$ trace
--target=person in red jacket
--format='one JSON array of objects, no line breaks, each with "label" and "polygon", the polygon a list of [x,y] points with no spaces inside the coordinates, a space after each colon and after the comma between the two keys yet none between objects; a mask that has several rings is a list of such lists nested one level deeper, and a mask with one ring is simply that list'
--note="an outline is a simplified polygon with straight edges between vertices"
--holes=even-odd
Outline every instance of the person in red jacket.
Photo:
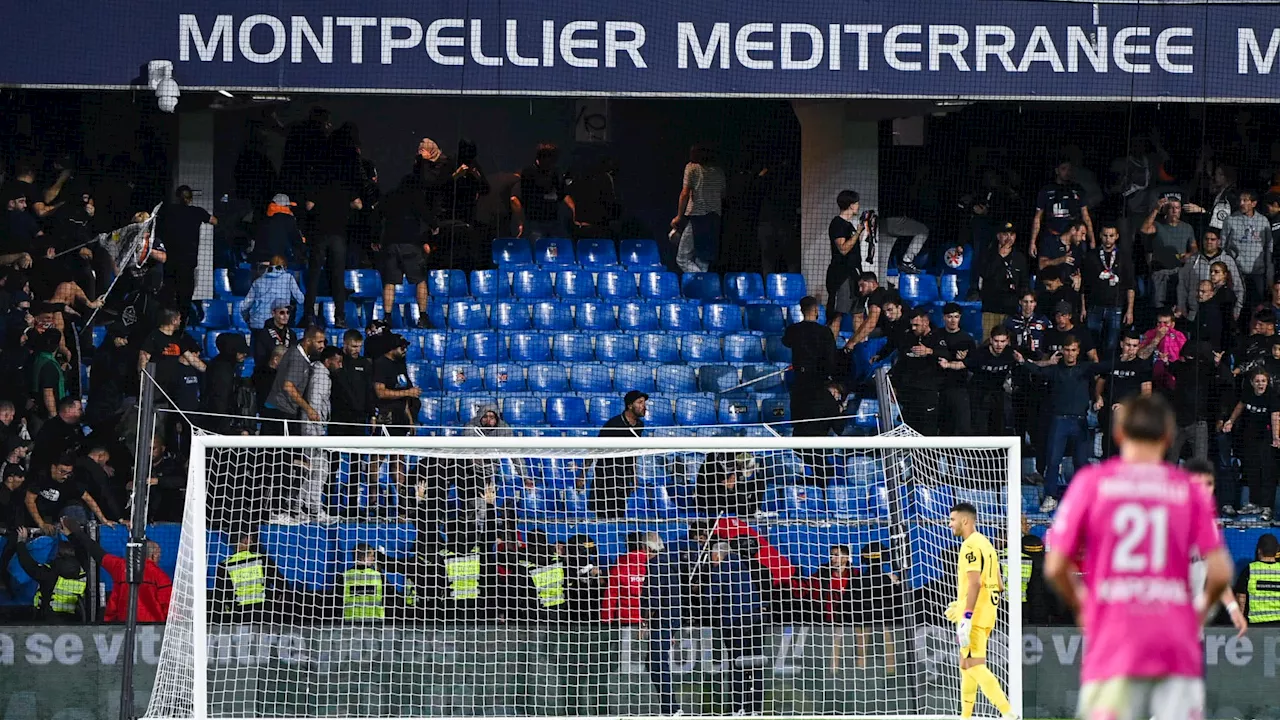
[{"label": "person in red jacket", "polygon": [[643,621],[641,600],[649,558],[662,550],[663,542],[656,532],[635,532],[628,535],[627,552],[619,557],[616,563],[610,570],[601,616],[602,622],[629,625],[640,625]]},{"label": "person in red jacket", "polygon": [[[64,518],[63,528],[74,542],[95,558],[101,568],[111,577],[113,585],[105,610],[104,621],[110,623],[127,621],[129,586],[126,581],[126,563],[123,558],[105,553],[100,544],[87,535],[79,524]],[[153,541],[147,541],[143,579],[139,589],[137,620],[141,623],[164,623],[169,612],[172,589],[172,580],[157,564],[161,557],[161,547]]]}]

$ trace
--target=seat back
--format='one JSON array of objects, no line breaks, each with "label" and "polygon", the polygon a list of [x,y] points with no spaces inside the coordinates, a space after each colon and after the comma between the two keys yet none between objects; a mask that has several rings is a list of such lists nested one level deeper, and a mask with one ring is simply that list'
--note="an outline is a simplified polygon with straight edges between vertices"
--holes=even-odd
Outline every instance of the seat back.
[{"label": "seat back", "polygon": [[680,361],[680,350],[678,340],[676,336],[664,333],[649,333],[637,337],[638,354],[642,361],[657,363],[674,363]]},{"label": "seat back", "polygon": [[[602,362],[611,363],[637,362],[638,358],[635,337],[624,333],[602,333],[595,336],[596,344],[596,358]],[[581,317],[581,310],[578,316]]]},{"label": "seat back", "polygon": [[566,392],[569,388],[568,374],[564,366],[558,363],[537,363],[529,366],[527,372],[528,385],[533,392]]},{"label": "seat back", "polygon": [[658,247],[653,239],[644,239],[621,240],[619,244],[619,252],[621,263],[626,267],[651,266],[662,264]]},{"label": "seat back", "polygon": [[788,305],[799,302],[807,293],[806,283],[803,275],[796,273],[775,273],[767,275],[765,279],[766,297],[772,302],[777,304]]},{"label": "seat back", "polygon": [[552,340],[553,350],[553,357],[557,360],[564,362],[590,362],[595,360],[595,356],[592,335],[578,332],[555,333]]},{"label": "seat back", "polygon": [[453,269],[443,269],[439,270],[431,270],[428,274],[428,284],[429,292],[433,297],[444,298],[467,297],[469,292],[465,274],[461,270]]},{"label": "seat back", "polygon": [[725,295],[731,301],[741,303],[760,301],[765,298],[764,281],[758,273],[730,273],[725,276]]},{"label": "seat back", "polygon": [[512,281],[513,294],[518,298],[527,299],[545,299],[554,297],[552,276],[549,271],[534,269],[523,269],[515,271]]},{"label": "seat back", "polygon": [[510,353],[512,360],[522,362],[542,362],[551,360],[551,345],[550,336],[542,333],[534,332],[515,332],[510,335]]},{"label": "seat back", "polygon": [[532,304],[532,317],[533,327],[538,330],[557,331],[572,330],[574,326],[573,307],[557,301],[542,301]]},{"label": "seat back", "polygon": [[579,263],[588,268],[597,268],[613,266],[618,264],[617,247],[612,239],[583,239],[578,241],[577,248],[577,256]]},{"label": "seat back", "polygon": [[641,301],[629,301],[619,304],[618,309],[618,324],[620,329],[624,331],[642,332],[657,330],[659,326],[657,314],[653,306]]},{"label": "seat back", "polygon": [[729,362],[744,363],[760,363],[765,361],[765,354],[762,341],[760,336],[748,334],[735,334],[726,336],[723,341],[724,359]]},{"label": "seat back", "polygon": [[499,238],[494,241],[492,248],[492,260],[496,265],[521,264],[528,264],[533,262],[532,250],[528,240],[521,238]]},{"label": "seat back", "polygon": [[602,298],[623,300],[638,297],[638,284],[634,273],[628,270],[602,270],[597,275],[597,293]]},{"label": "seat back", "polygon": [[681,294],[686,298],[708,301],[718,299],[722,295],[721,280],[719,273],[705,272],[683,273],[681,280]]},{"label": "seat back", "polygon": [[565,238],[541,238],[535,242],[534,251],[534,261],[540,265],[546,266],[551,265],[577,265],[576,256],[574,252],[572,240]]},{"label": "seat back", "polygon": [[531,327],[531,316],[530,307],[527,303],[508,301],[500,301],[492,304],[491,315],[491,324],[494,329],[509,331],[526,330]]},{"label": "seat back", "polygon": [[493,331],[483,331],[468,334],[465,339],[466,351],[466,358],[474,362],[485,363],[507,359],[505,338]]},{"label": "seat back", "polygon": [[611,331],[618,328],[615,305],[609,303],[591,300],[576,303],[574,314],[577,328],[581,330],[598,331]]},{"label": "seat back", "polygon": [[592,298],[596,297],[595,280],[591,271],[575,270],[561,270],[555,273],[554,289],[557,296],[566,299]]}]

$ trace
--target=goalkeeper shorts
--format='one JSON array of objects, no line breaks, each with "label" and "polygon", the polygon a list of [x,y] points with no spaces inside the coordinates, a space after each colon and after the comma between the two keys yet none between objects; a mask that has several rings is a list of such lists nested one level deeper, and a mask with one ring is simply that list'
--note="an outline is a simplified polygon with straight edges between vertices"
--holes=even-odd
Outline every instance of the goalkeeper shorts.
[{"label": "goalkeeper shorts", "polygon": [[961,648],[961,658],[966,658],[985,659],[987,652],[987,645],[993,628],[986,628],[975,626],[970,629],[969,644]]}]

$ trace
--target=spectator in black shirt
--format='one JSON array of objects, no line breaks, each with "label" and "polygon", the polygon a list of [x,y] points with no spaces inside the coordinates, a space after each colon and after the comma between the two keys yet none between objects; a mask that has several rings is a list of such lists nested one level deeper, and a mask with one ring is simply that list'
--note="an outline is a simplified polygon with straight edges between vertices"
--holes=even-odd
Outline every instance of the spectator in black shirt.
[{"label": "spectator in black shirt", "polygon": [[[1204,280],[1199,282],[1196,289],[1197,309],[1195,316],[1192,320],[1188,340],[1192,342],[1207,342],[1217,351],[1222,351],[1231,345],[1231,333],[1236,296],[1229,283],[1225,282],[1215,288],[1213,280]],[[1215,263],[1210,276],[1224,277],[1228,272],[1224,263]]]},{"label": "spectator in black shirt", "polygon": [[1061,303],[1066,303],[1071,310],[1073,320],[1078,320],[1084,309],[1084,304],[1079,292],[1081,279],[1078,273],[1060,268],[1056,272],[1051,269],[1040,273],[1039,277],[1044,289],[1036,296],[1037,306],[1043,312],[1052,314]]},{"label": "spectator in black shirt", "polygon": [[1102,432],[1104,457],[1112,457],[1116,451],[1112,427],[1115,410],[1122,401],[1133,395],[1152,393],[1152,362],[1140,358],[1137,353],[1141,345],[1141,336],[1132,328],[1124,334],[1120,341],[1118,357],[1099,364],[1097,371],[1099,376],[1094,387],[1094,408],[1098,415],[1098,428]]},{"label": "spectator in black shirt", "polygon": [[922,309],[916,309],[911,319],[912,337],[907,340],[908,346],[901,351],[892,372],[904,422],[921,434],[928,436],[937,434],[939,393],[942,382],[942,370],[938,365],[941,349],[937,335],[933,333],[928,312]]},{"label": "spectator in black shirt", "polygon": [[726,515],[745,518],[754,516],[758,510],[764,491],[763,483],[757,478],[755,461],[749,453],[708,453],[698,472],[696,486],[698,509],[707,517]]},{"label": "spectator in black shirt", "polygon": [[[590,497],[590,506],[598,519],[619,519],[625,515],[626,501],[636,486],[637,477],[635,456],[601,458],[596,461]],[[624,396],[624,412],[607,420],[598,433],[598,437],[639,439],[644,428],[644,418],[647,413],[647,393],[633,389]]]},{"label": "spectator in black shirt", "polygon": [[[853,334],[845,344],[843,349],[847,352],[867,339],[881,336],[885,305],[895,299],[900,305],[902,300],[895,289],[880,287],[877,277],[873,272],[865,271],[857,279],[857,293],[853,298],[849,313]],[[836,316],[831,322],[833,334],[838,335],[843,316]]]},{"label": "spectator in black shirt", "polygon": [[194,205],[193,191],[189,186],[183,185],[177,188],[174,201],[162,205],[156,219],[157,231],[164,240],[167,251],[167,258],[163,268],[164,286],[162,294],[180,314],[184,325],[189,314],[195,287],[195,272],[198,258],[201,227],[206,224],[216,225],[218,220],[201,207]]},{"label": "spectator in black shirt", "polygon": [[1069,340],[1074,339],[1079,343],[1082,357],[1089,361],[1098,362],[1098,354],[1093,344],[1092,335],[1086,330],[1075,325],[1070,306],[1061,301],[1054,309],[1054,326],[1045,333],[1045,352],[1052,353],[1063,348]]},{"label": "spectator in black shirt", "polygon": [[1051,244],[1053,239],[1066,231],[1072,220],[1082,220],[1087,231],[1090,246],[1094,246],[1094,236],[1090,214],[1083,201],[1083,191],[1072,179],[1072,165],[1069,159],[1063,158],[1055,168],[1054,181],[1041,188],[1037,197],[1033,223],[1030,255],[1037,256],[1039,251]]},{"label": "spectator in black shirt", "polygon": [[[202,427],[220,434],[248,434],[249,427],[245,426],[243,421],[231,416],[247,414],[236,405],[236,394],[245,382],[241,375],[242,362],[248,357],[249,347],[241,334],[228,332],[218,336],[216,343],[218,355],[207,364],[206,379],[206,390],[203,400],[202,411],[211,415],[201,418]],[[249,414],[256,413],[256,408],[247,408]]]},{"label": "spectator in black shirt", "polygon": [[189,334],[181,330],[181,316],[177,310],[166,308],[160,312],[158,327],[140,344],[138,356],[138,372],[145,370],[148,363],[154,362],[156,366],[155,379],[160,388],[184,410],[195,410],[195,406],[183,402],[187,394],[184,390],[185,380],[190,374],[188,367],[203,373],[208,369],[200,357],[200,347]]},{"label": "spectator in black shirt", "polygon": [[817,299],[807,295],[799,302],[804,321],[787,326],[782,339],[783,345],[791,349],[794,379],[790,392],[790,411],[795,435],[804,435],[809,432],[807,420],[823,417],[813,414],[828,381],[836,371],[835,339],[830,328],[817,322],[819,306]]},{"label": "spectator in black shirt", "polygon": [[[271,317],[260,329],[254,330],[251,337],[252,343],[252,352],[256,368],[267,364],[274,349],[279,346],[288,349],[294,347],[297,343],[296,333],[289,325],[289,308],[286,301],[278,300],[278,307],[273,309]],[[261,399],[265,400],[265,395]]]},{"label": "spectator in black shirt", "polygon": [[445,205],[441,215],[439,240],[441,244],[447,244],[447,249],[437,248],[432,257],[442,260],[443,267],[467,270],[487,265],[488,259],[480,256],[480,235],[485,231],[478,227],[476,215],[478,198],[491,192],[489,182],[477,161],[478,153],[476,144],[468,138],[461,138],[458,144],[458,154],[456,165],[444,195]]},{"label": "spectator in black shirt", "polygon": [[409,376],[405,360],[409,341],[397,334],[392,333],[378,336],[376,344],[371,338],[370,345],[377,345],[373,350],[380,350],[372,363],[372,379],[377,411],[377,422],[385,427],[392,436],[408,436],[420,405],[421,388],[415,387]]},{"label": "spectator in black shirt", "polygon": [[81,424],[82,410],[80,399],[69,396],[58,402],[56,415],[45,422],[34,436],[30,456],[30,467],[37,470],[44,468],[60,456],[78,453],[84,438]]},{"label": "spectator in black shirt", "polygon": [[105,516],[114,519],[119,523],[128,525],[127,505],[128,499],[124,489],[124,483],[115,480],[115,470],[110,464],[110,451],[103,445],[90,446],[85,454],[77,459],[75,469],[77,476],[84,484],[88,493],[95,499]]},{"label": "spectator in black shirt", "polygon": [[831,259],[827,269],[825,282],[828,296],[827,316],[829,320],[834,319],[837,313],[844,313],[849,311],[856,279],[861,275],[861,250],[857,244],[866,237],[866,229],[857,227],[860,210],[860,196],[856,191],[844,190],[835,199],[840,212],[829,222],[828,235],[831,247]]},{"label": "spectator in black shirt", "polygon": [[1029,285],[1029,266],[1026,256],[1014,247],[1016,240],[1016,231],[1012,222],[999,223],[996,232],[997,245],[981,256],[981,266],[977,275],[976,290],[982,302],[983,330],[989,336],[993,329],[1004,324],[1006,317],[1018,313],[1019,291]]},{"label": "spectator in black shirt", "polygon": [[1181,350],[1179,359],[1168,366],[1175,380],[1172,396],[1173,405],[1176,413],[1177,433],[1169,449],[1168,461],[1176,463],[1180,458],[1185,445],[1191,442],[1193,459],[1207,460],[1209,456],[1209,426],[1216,418],[1219,383],[1230,383],[1231,377],[1227,368],[1219,365],[1220,354],[1216,354],[1208,342],[1188,342]]},{"label": "spectator in black shirt", "polygon": [[1132,261],[1118,249],[1119,231],[1116,225],[1108,223],[1101,228],[1101,246],[1095,250],[1085,252],[1081,270],[1082,286],[1088,309],[1087,324],[1104,350],[1109,354],[1114,352],[1119,342],[1121,327],[1133,325],[1133,309],[1135,294],[1135,282]]},{"label": "spectator in black shirt", "polygon": [[1280,448],[1280,400],[1272,389],[1270,378],[1264,370],[1254,370],[1247,376],[1248,384],[1222,428],[1222,432],[1233,434],[1244,482],[1249,489],[1249,503],[1240,508],[1240,514],[1261,513],[1262,520],[1269,522],[1273,515],[1276,491],[1276,477],[1274,473],[1274,448]]},{"label": "spectator in black shirt", "polygon": [[340,328],[346,327],[345,302],[348,294],[345,284],[345,273],[348,253],[348,229],[353,213],[364,208],[360,184],[342,177],[341,168],[332,168],[326,181],[306,204],[313,224],[314,232],[307,242],[309,249],[303,316],[298,325],[305,327],[314,323],[313,313],[323,270],[327,267],[328,271],[330,294],[335,304],[334,326]]},{"label": "spectator in black shirt", "polygon": [[[939,352],[938,360],[942,373],[941,391],[939,401],[939,430],[942,435],[970,435],[971,408],[969,392],[967,385],[969,370],[962,364],[978,345],[968,333],[960,329],[961,307],[955,303],[948,303],[943,309],[944,326],[940,332],[936,333]],[[953,368],[946,364],[947,360],[960,362],[962,366]]]},{"label": "spectator in black shirt", "polygon": [[519,236],[536,240],[546,237],[569,237],[568,228],[562,208],[567,209],[569,217],[574,217],[575,209],[562,172],[558,168],[559,148],[551,143],[540,143],[536,149],[534,163],[520,171],[519,197],[512,196]]},{"label": "spectator in black shirt", "polygon": [[106,517],[93,497],[87,490],[83,479],[77,475],[75,457],[68,454],[53,460],[35,480],[27,483],[26,505],[31,521],[47,535],[54,533],[55,525],[68,509],[79,507],[82,503],[87,506],[100,523],[109,527],[115,527],[115,521]]},{"label": "spectator in black shirt", "polygon": [[[7,529],[25,525],[30,517],[25,505],[25,491],[24,487],[27,471],[22,464],[6,464],[0,474],[0,525]],[[0,588],[7,578],[7,571],[4,564],[0,564]]]},{"label": "spectator in black shirt", "polygon": [[375,221],[375,239],[374,251],[378,251],[376,265],[383,287],[383,307],[386,318],[392,318],[397,285],[406,280],[415,286],[415,293],[420,313],[419,324],[427,318],[428,289],[427,284],[427,254],[431,248],[429,241],[435,229],[435,220],[426,203],[424,184],[417,175],[410,174],[379,204]]},{"label": "spectator in black shirt", "polygon": [[1008,430],[1006,408],[1010,398],[1010,381],[1012,371],[1016,364],[1015,351],[1011,345],[1009,330],[1003,327],[997,327],[992,330],[987,343],[967,354],[963,360],[944,360],[940,363],[945,369],[958,370],[961,366],[972,372],[968,384],[969,400],[971,411],[971,432],[976,435],[1005,435]]},{"label": "spectator in black shirt", "polygon": [[1073,449],[1074,470],[1083,469],[1092,452],[1086,421],[1093,378],[1096,374],[1096,363],[1081,360],[1080,342],[1075,338],[1067,338],[1060,349],[1046,360],[1033,363],[1025,363],[1030,371],[1047,379],[1050,391],[1045,403],[1045,411],[1049,418],[1046,436],[1044,477],[1047,494],[1040,511],[1048,514],[1055,509],[1067,483],[1061,480],[1060,466],[1069,446]]}]

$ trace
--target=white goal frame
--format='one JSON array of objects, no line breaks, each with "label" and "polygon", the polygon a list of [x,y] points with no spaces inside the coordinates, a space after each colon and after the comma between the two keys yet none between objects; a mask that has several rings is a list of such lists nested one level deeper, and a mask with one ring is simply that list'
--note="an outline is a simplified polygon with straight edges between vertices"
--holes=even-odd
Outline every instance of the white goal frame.
[{"label": "white goal frame", "polygon": [[[413,436],[409,437],[237,436],[196,433],[192,435],[184,524],[193,528],[196,541],[189,542],[198,579],[192,611],[193,719],[208,719],[208,592],[202,579],[207,571],[206,460],[209,449],[238,448],[320,449],[338,452],[402,453],[413,454],[443,450],[462,451],[524,451],[534,456],[544,452],[570,451],[669,452],[721,451],[753,452],[791,450],[1002,450],[1007,453],[1006,484],[1007,497],[1005,530],[1009,539],[1008,556],[1010,565],[1021,536],[1021,441],[1014,436],[925,437],[921,436],[807,437],[742,438],[738,437],[642,437],[638,438]],[[1020,582],[1010,581],[1006,583],[1008,634],[1008,697],[1016,717],[1023,716],[1022,603]],[[877,720],[947,720],[957,715],[876,715]],[[556,716],[545,718],[522,717],[518,720],[603,720],[599,717],[577,718]],[[808,716],[804,718],[843,720],[856,716]],[[803,720],[798,717],[778,715],[778,720]],[[278,718],[274,720],[316,720],[312,718]],[[692,718],[717,718],[721,716],[688,715]]]}]

